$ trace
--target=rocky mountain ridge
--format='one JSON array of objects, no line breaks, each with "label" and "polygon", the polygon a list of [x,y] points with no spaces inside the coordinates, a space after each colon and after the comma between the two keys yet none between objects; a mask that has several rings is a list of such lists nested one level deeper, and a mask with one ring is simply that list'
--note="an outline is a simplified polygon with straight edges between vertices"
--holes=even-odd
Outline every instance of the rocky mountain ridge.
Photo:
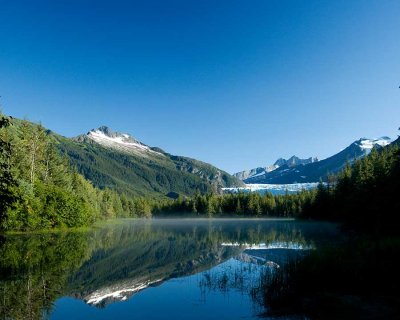
[{"label": "rocky mountain ridge", "polygon": [[[391,138],[384,136],[377,139],[360,138],[349,145],[349,146],[338,153],[319,161],[314,158],[310,158],[297,162],[290,159],[286,163],[278,162],[283,164],[270,171],[261,171],[257,174],[247,176],[243,181],[248,184],[281,184],[304,183],[309,183],[323,181],[327,181],[329,175],[337,173],[348,163],[352,163],[356,160],[369,154],[373,148],[379,148],[387,146],[391,143]],[[235,174],[236,177],[244,177],[240,175]]]}]

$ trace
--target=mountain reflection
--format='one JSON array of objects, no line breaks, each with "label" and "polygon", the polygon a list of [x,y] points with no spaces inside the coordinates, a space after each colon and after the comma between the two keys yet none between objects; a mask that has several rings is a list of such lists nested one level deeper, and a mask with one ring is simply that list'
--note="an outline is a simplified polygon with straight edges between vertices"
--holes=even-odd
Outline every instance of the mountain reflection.
[{"label": "mountain reflection", "polygon": [[311,223],[301,223],[292,221],[250,220],[241,221],[235,220],[127,220],[86,232],[65,232],[28,235],[12,235],[3,237],[0,246],[0,315],[6,319],[38,319],[50,317],[54,301],[61,297],[67,296],[77,298],[97,307],[104,307],[113,302],[127,300],[136,293],[150,286],[157,286],[170,279],[203,272],[202,280],[198,284],[201,290],[227,290],[234,288],[249,292],[256,286],[260,272],[277,268],[302,249],[311,249],[318,245],[323,237],[325,242],[336,235],[335,228],[328,224],[317,227]]}]

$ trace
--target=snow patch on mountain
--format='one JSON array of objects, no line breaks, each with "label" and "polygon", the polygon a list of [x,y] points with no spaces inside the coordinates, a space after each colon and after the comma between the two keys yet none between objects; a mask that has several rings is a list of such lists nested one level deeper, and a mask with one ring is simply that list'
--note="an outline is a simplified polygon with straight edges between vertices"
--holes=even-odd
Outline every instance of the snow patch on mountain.
[{"label": "snow patch on mountain", "polygon": [[131,295],[140,291],[146,288],[155,283],[162,281],[162,279],[151,281],[146,281],[142,283],[138,283],[131,287],[123,288],[119,288],[114,291],[110,288],[106,288],[100,289],[86,296],[84,300],[88,304],[92,305],[96,305],[100,304],[106,300],[119,301],[124,301],[128,299]]},{"label": "snow patch on mountain", "polygon": [[307,245],[300,243],[289,241],[273,241],[275,242],[267,243],[251,244],[247,243],[231,242],[227,242],[221,243],[221,246],[232,247],[240,247],[244,249],[245,250],[261,250],[280,249],[303,250],[309,250],[316,249],[311,245]]},{"label": "snow patch on mountain", "polygon": [[358,141],[356,143],[362,150],[366,150],[366,151],[370,150],[376,146],[378,145],[382,147],[389,145],[391,143],[391,139],[388,137],[383,137],[376,139],[372,139],[362,138]]},{"label": "snow patch on mountain", "polygon": [[120,150],[132,153],[143,155],[151,154],[164,155],[161,153],[153,150],[148,146],[136,140],[131,136],[129,134],[123,133],[114,132],[110,129],[104,126],[97,129],[93,129],[85,135],[90,139],[103,146]]},{"label": "snow patch on mountain", "polygon": [[[374,149],[382,148],[388,146],[392,142],[389,137],[385,136],[376,139],[362,138],[355,141],[338,153],[320,161],[315,158],[301,159],[295,156],[292,157],[287,160],[280,158],[274,164],[277,168],[269,172],[263,171],[259,168],[247,171],[240,172],[234,175],[243,181],[247,184],[292,184],[304,182],[317,182],[321,180],[327,181],[329,175],[338,173],[347,164],[351,164],[369,154]],[[246,187],[244,191],[252,188]]]},{"label": "snow patch on mountain", "polygon": [[101,144],[119,144],[124,145],[128,147],[137,148],[143,150],[150,150],[150,148],[149,147],[137,142],[131,142],[128,135],[124,134],[120,136],[114,137],[110,137],[106,135],[102,132],[98,130],[94,130],[96,131],[92,131],[87,135],[95,141]]}]

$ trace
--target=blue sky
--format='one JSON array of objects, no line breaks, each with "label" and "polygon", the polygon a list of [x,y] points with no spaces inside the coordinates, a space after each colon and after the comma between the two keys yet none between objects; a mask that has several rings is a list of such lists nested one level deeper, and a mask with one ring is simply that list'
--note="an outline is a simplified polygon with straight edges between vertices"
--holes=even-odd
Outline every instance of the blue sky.
[{"label": "blue sky", "polygon": [[360,137],[396,136],[400,121],[400,1],[283,1],[234,1],[201,0],[141,1],[39,1],[0,0],[0,90],[2,109],[8,114],[40,122],[47,127],[66,136],[75,136],[104,124],[118,131],[127,132],[149,145],[161,147],[170,153],[189,156],[211,163],[230,172],[271,164],[279,157],[299,156],[324,158],[338,151]]}]

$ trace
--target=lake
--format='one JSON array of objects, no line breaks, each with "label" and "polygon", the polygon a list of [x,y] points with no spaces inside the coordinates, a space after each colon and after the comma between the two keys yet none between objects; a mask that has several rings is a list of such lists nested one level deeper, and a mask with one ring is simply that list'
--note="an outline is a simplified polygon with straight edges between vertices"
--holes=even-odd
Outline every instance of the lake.
[{"label": "lake", "polygon": [[[265,283],[265,275],[272,274],[292,260],[300,259],[310,251],[338,241],[339,233],[336,224],[288,220],[236,219],[170,219],[128,220],[115,221],[87,231],[63,232],[0,236],[0,314],[3,319],[205,319],[259,319],[260,315],[266,315],[269,307],[264,303],[262,287]],[[297,319],[296,314],[287,319]]]}]

